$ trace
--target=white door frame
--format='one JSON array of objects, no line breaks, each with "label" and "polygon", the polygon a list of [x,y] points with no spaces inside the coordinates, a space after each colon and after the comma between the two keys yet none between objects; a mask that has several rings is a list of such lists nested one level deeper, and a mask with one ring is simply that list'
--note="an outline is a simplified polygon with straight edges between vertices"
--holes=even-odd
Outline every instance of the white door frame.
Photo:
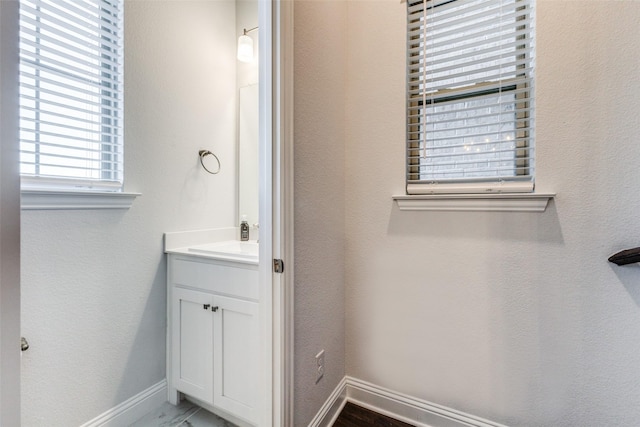
[{"label": "white door frame", "polygon": [[280,251],[275,256],[284,260],[285,266],[277,291],[278,304],[273,307],[277,312],[278,320],[275,324],[278,328],[278,359],[279,367],[274,370],[277,380],[279,397],[278,404],[279,413],[273,426],[293,427],[294,401],[293,375],[294,369],[294,219],[293,191],[294,173],[293,142],[293,13],[294,4],[293,0],[275,1],[274,30],[274,82],[275,101],[273,105],[274,117],[274,138],[278,143],[277,155],[273,157],[278,168],[273,182],[279,190],[279,197],[274,199],[274,207],[277,207],[277,221],[278,227],[273,229],[278,238]]},{"label": "white door frame", "polygon": [[[259,16],[260,38],[260,143],[260,223],[272,225],[260,229],[260,257],[266,261],[260,263],[260,283],[269,287],[263,294],[261,319],[265,338],[262,348],[266,355],[264,369],[265,398],[262,425],[270,427],[293,427],[293,206],[293,0],[260,0]],[[284,260],[284,273],[273,273],[272,259]]]},{"label": "white door frame", "polygon": [[0,1],[0,426],[20,426],[20,189],[19,166],[18,120],[18,42],[19,30],[18,1]]}]

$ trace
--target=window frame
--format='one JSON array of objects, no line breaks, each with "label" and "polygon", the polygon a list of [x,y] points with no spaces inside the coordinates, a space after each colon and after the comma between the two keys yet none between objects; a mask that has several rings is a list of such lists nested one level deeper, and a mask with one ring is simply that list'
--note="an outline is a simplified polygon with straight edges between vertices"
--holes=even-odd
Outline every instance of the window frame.
[{"label": "window frame", "polygon": [[[514,169],[521,172],[507,179],[492,177],[456,177],[448,179],[425,178],[421,171],[424,166],[420,152],[426,152],[422,129],[425,113],[415,113],[422,110],[424,103],[426,82],[420,78],[411,79],[411,74],[421,67],[426,55],[427,47],[420,47],[424,51],[416,53],[416,40],[424,42],[427,34],[424,22],[418,21],[418,35],[411,36],[412,23],[415,28],[416,14],[412,16],[411,8],[422,4],[423,10],[451,4],[462,0],[442,0],[436,3],[435,0],[408,0],[407,5],[407,129],[405,161],[406,161],[405,191],[407,195],[434,194],[513,193],[533,192],[535,175],[533,122],[535,121],[533,99],[534,88],[533,77],[525,82],[512,79],[497,82],[491,80],[442,90],[429,94],[429,101],[436,103],[448,101],[467,100],[494,94],[500,95],[511,92],[515,93],[514,107],[515,123],[527,122],[525,127],[514,128]],[[531,17],[532,27],[514,39],[518,44],[521,40],[527,47],[523,53],[514,52],[514,57],[521,61],[523,55],[530,51],[533,56],[533,49],[530,45],[535,46],[535,28]],[[531,14],[535,13],[535,0],[515,0],[524,4],[517,9],[527,8],[527,13]],[[530,72],[534,73],[535,57],[529,58],[533,65]],[[419,87],[417,95],[415,87]],[[527,66],[523,66],[528,73]]]},{"label": "window frame", "polygon": [[[124,193],[124,92],[123,87],[124,4],[123,0],[93,0],[95,7],[93,16],[88,11],[84,16],[76,5],[35,0],[20,0],[21,46],[20,62],[21,68],[20,110],[21,116],[21,185],[23,197],[23,208],[34,208],[34,194],[41,200],[44,193],[49,193],[56,206],[82,206],[81,200],[94,193],[119,193],[133,195],[137,193]],[[69,39],[75,36],[73,19],[90,21],[91,25],[86,32],[96,38],[93,60],[79,49],[68,51],[81,61],[95,62],[83,72],[94,72],[93,81],[89,78],[82,79],[83,69],[77,75],[69,71],[68,62],[55,67],[56,57],[63,49],[60,43],[68,43],[64,48],[69,49]],[[86,101],[94,105],[93,113],[87,105],[74,108],[75,115],[61,113],[63,107],[51,100],[56,96],[62,100],[91,89],[96,101]],[[51,150],[51,166],[61,165],[61,169],[94,170],[94,177],[75,176],[71,173],[41,173],[40,168],[48,165],[40,160],[42,146]],[[41,115],[50,114],[50,125],[70,129],[67,133],[62,131],[54,137],[59,138],[60,147],[56,152],[56,143],[41,142]],[[48,107],[41,107],[45,91],[41,88],[42,74],[47,72],[58,74],[60,80],[53,79]],[[69,36],[43,36],[40,29],[47,25],[55,31],[58,24],[63,29],[66,23],[71,28]],[[83,128],[76,123],[70,124],[69,120],[85,121],[88,114],[92,114],[98,118]],[[55,9],[56,15],[43,25],[39,17],[47,14],[47,8]],[[71,135],[73,131],[83,132],[95,135],[91,140]],[[77,193],[73,203],[69,203],[70,198],[60,196],[69,192]],[[98,169],[85,166],[92,162],[100,165]],[[26,111],[32,111],[33,118],[23,118],[29,115]],[[68,85],[71,80],[78,81],[77,85]],[[79,141],[75,148],[71,140]],[[24,172],[30,165],[34,170]],[[28,18],[23,18],[23,7]],[[23,90],[26,97],[31,99],[23,100]],[[81,144],[85,144],[85,148],[77,148]],[[91,159],[91,153],[98,157]],[[69,150],[75,154],[70,157]],[[106,200],[115,199],[107,196]]]}]

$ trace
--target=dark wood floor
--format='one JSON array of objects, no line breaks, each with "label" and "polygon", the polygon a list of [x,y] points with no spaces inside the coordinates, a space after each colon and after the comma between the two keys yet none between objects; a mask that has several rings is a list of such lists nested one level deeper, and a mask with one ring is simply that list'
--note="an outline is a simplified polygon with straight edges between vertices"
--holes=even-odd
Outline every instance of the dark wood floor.
[{"label": "dark wood floor", "polygon": [[409,424],[391,418],[374,412],[356,405],[348,401],[333,425],[333,427],[408,427],[414,427]]}]

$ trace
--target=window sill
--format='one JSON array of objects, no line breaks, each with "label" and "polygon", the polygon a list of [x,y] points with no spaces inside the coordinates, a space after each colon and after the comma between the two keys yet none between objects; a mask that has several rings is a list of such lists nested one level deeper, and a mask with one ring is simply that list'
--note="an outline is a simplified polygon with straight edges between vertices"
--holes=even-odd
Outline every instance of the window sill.
[{"label": "window sill", "polygon": [[136,197],[141,195],[138,193],[77,191],[21,190],[21,210],[85,210],[108,209],[129,209]]},{"label": "window sill", "polygon": [[423,195],[398,195],[392,196],[400,210],[429,211],[489,211],[512,212],[544,212],[550,199],[555,198],[555,193],[500,193],[498,194],[445,194]]}]

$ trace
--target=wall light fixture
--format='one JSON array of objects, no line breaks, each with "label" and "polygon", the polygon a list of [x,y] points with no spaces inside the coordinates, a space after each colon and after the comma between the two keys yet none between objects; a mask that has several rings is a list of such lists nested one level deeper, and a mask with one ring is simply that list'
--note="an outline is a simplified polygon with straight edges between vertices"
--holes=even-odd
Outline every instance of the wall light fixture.
[{"label": "wall light fixture", "polygon": [[239,61],[246,62],[252,62],[254,57],[253,46],[253,39],[247,35],[250,32],[259,29],[256,27],[248,30],[246,29],[243,30],[243,35],[239,36],[238,43],[237,57]]}]

